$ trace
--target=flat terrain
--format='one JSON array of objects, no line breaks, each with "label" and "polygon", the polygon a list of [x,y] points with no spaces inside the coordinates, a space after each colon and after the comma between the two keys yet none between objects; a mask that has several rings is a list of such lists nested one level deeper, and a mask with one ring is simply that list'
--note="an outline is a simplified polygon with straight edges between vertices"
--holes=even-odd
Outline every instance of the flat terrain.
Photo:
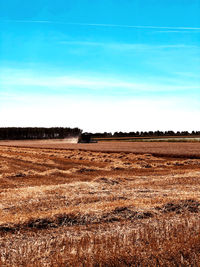
[{"label": "flat terrain", "polygon": [[29,140],[31,141],[0,141],[0,145],[8,146],[36,148],[43,148],[60,149],[79,150],[88,151],[111,152],[131,152],[137,154],[143,153],[148,153],[152,154],[156,156],[169,156],[191,158],[191,157],[196,158],[200,158],[200,142],[167,142],[110,142],[106,142],[83,144],[72,144],[64,142],[60,142],[53,140],[39,140],[35,141]]},{"label": "flat terrain", "polygon": [[118,141],[129,142],[199,142],[200,140],[200,136],[190,135],[188,136],[159,136],[133,137],[109,137],[93,138],[94,141],[102,142],[109,141]]},{"label": "flat terrain", "polygon": [[200,143],[127,143],[67,144],[14,141],[1,143],[0,153],[0,266],[182,266],[199,266],[200,258]]}]

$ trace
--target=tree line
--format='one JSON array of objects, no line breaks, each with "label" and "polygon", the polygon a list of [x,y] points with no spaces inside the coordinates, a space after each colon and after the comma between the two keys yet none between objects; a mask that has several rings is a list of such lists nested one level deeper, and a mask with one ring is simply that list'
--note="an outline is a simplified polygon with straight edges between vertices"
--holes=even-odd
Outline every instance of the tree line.
[{"label": "tree line", "polygon": [[139,131],[133,132],[135,131],[127,132],[118,132],[110,133],[112,132],[97,133],[93,133],[85,132],[84,135],[87,135],[91,137],[92,138],[100,138],[119,137],[150,137],[169,136],[200,136],[200,131],[194,131],[190,132],[186,131],[179,131],[175,132],[171,130],[169,131],[161,131],[157,130],[159,131]]},{"label": "tree line", "polygon": [[38,127],[28,127],[24,128],[20,127],[6,127],[8,128],[3,127],[5,128],[0,128],[0,140],[15,140],[36,139],[59,139],[66,138],[72,136],[80,136],[82,132],[83,131],[78,128],[74,128],[54,127],[50,128]]},{"label": "tree line", "polygon": [[186,131],[179,131],[175,132],[170,130],[171,131],[142,131],[120,132],[122,131],[112,133],[110,132],[98,133],[94,133],[86,132],[82,133],[82,130],[78,128],[60,127],[53,127],[49,128],[41,127],[25,127],[27,128],[19,127],[5,127],[0,129],[0,140],[15,140],[38,139],[61,139],[66,138],[72,136],[77,136],[82,137],[79,139],[86,142],[90,142],[91,138],[95,138],[124,137],[148,137],[171,136],[200,136],[200,131],[194,131],[190,132]]}]

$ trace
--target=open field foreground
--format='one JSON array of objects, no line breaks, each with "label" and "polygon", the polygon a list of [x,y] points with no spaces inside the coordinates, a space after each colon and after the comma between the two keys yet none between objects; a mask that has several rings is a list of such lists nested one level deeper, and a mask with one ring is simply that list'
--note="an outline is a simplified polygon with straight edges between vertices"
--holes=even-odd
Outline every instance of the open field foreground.
[{"label": "open field foreground", "polygon": [[177,143],[142,143],[130,144],[126,143],[86,144],[51,144],[24,142],[22,147],[22,142],[4,142],[0,148],[0,266],[118,266],[200,266],[200,144]]}]

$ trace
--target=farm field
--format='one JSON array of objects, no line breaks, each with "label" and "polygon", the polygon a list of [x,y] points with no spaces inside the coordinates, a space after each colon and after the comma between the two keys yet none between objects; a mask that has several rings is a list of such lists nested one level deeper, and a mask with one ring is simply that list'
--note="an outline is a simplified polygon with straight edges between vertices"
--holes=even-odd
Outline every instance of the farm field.
[{"label": "farm field", "polygon": [[36,141],[10,141],[0,143],[0,266],[199,266],[200,260],[200,143],[130,143],[114,142],[91,144],[72,144]]},{"label": "farm field", "polygon": [[121,141],[113,142],[114,141],[106,142],[78,144],[68,143],[64,141],[52,140],[36,140],[23,141],[19,140],[13,141],[0,141],[0,146],[26,147],[33,148],[40,148],[59,149],[59,150],[63,149],[87,151],[108,152],[117,152],[134,153],[136,154],[143,153],[141,154],[148,153],[158,156],[183,157],[187,158],[188,157],[200,158],[200,142],[140,142],[125,142]]},{"label": "farm field", "polygon": [[198,136],[161,136],[155,137],[157,136],[153,136],[151,137],[109,137],[93,138],[94,141],[103,142],[107,142],[109,141],[114,142],[118,141],[119,142],[156,142],[200,142],[200,137]]}]

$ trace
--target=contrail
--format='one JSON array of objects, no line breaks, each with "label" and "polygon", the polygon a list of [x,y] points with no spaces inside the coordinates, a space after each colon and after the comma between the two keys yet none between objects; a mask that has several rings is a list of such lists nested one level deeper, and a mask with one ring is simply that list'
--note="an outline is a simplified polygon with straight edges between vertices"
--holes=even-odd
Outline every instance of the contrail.
[{"label": "contrail", "polygon": [[89,23],[78,23],[59,21],[40,20],[5,20],[2,22],[7,22],[26,23],[37,23],[56,24],[71,25],[80,26],[99,27],[122,28],[126,28],[145,29],[155,29],[174,30],[200,30],[200,28],[198,27],[179,27],[173,26],[175,27],[167,26],[144,26],[138,25],[112,24],[107,24]]}]

